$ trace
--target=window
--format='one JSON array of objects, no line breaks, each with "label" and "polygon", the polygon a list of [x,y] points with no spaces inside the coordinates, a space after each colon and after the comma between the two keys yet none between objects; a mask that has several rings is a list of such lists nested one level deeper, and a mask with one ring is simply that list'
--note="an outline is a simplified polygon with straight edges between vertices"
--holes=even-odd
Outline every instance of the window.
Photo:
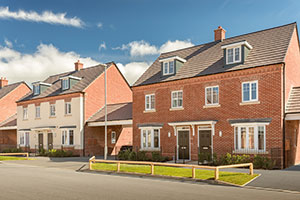
[{"label": "window", "polygon": [[241,47],[236,47],[234,48],[229,48],[226,50],[227,52],[226,64],[230,64],[238,62],[241,62]]},{"label": "window", "polygon": [[116,142],[116,133],[117,132],[113,131],[111,133],[111,144],[115,144]]},{"label": "window", "polygon": [[40,118],[40,106],[36,106],[35,109],[35,116],[36,118]]},{"label": "window", "polygon": [[163,75],[167,75],[174,74],[174,61],[170,61],[168,62],[164,62],[163,65]]},{"label": "window", "polygon": [[181,91],[173,91],[172,94],[172,104],[171,102],[172,108],[182,108],[183,106],[183,92]]},{"label": "window", "polygon": [[24,120],[28,119],[28,109],[29,108],[25,107],[23,109],[23,118]]},{"label": "window", "polygon": [[56,115],[56,113],[55,104],[50,104],[50,115],[51,117]]},{"label": "window", "polygon": [[146,129],[142,129],[141,132],[141,143],[142,149],[147,149],[159,148],[160,146],[160,136],[159,129],[148,128]]},{"label": "window", "polygon": [[257,81],[253,81],[251,82],[243,82],[242,85],[242,98],[243,102],[256,101],[258,101],[258,83]]},{"label": "window", "polygon": [[205,104],[208,105],[218,105],[219,103],[219,88],[218,86],[215,86],[211,87],[206,87],[205,91],[206,93],[205,92],[206,99]]},{"label": "window", "polygon": [[20,145],[27,146],[29,146],[29,132],[20,132]]},{"label": "window", "polygon": [[155,95],[153,94],[148,94],[150,95],[145,95],[145,108],[146,112],[148,110],[155,110]]},{"label": "window", "polygon": [[69,79],[67,78],[68,79],[64,79],[60,80],[62,81],[62,90],[70,89],[69,88]]},{"label": "window", "polygon": [[36,95],[40,94],[40,87],[37,83],[37,85],[33,85],[33,89],[34,95]]},{"label": "window", "polygon": [[71,114],[71,102],[66,102],[65,105],[65,113],[66,115]]},{"label": "window", "polygon": [[62,145],[74,145],[74,130],[63,130],[62,133]]},{"label": "window", "polygon": [[246,150],[251,152],[251,150],[265,151],[265,133],[266,135],[265,129],[265,125],[244,125],[242,126],[235,126],[234,131],[235,129],[235,150]]}]

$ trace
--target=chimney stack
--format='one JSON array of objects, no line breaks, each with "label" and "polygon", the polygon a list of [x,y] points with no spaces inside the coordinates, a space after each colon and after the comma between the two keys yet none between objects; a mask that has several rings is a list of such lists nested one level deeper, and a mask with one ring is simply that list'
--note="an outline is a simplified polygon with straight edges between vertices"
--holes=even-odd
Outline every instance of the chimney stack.
[{"label": "chimney stack", "polygon": [[5,78],[1,77],[0,82],[0,88],[2,88],[7,85],[8,85],[8,80]]},{"label": "chimney stack", "polygon": [[214,37],[215,41],[223,41],[225,39],[225,35],[226,31],[220,26],[215,30],[214,29],[214,34],[215,32]]},{"label": "chimney stack", "polygon": [[75,64],[75,71],[81,71],[79,70],[83,69],[83,65],[82,62],[81,64],[79,60],[73,64]]}]

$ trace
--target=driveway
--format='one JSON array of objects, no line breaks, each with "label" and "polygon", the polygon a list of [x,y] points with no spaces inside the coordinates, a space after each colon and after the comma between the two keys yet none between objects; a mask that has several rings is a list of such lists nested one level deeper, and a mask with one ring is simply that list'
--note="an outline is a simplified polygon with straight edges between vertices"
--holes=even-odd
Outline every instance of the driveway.
[{"label": "driveway", "polygon": [[79,199],[83,200],[88,199],[107,199],[111,200],[130,199],[141,199],[146,200],[154,199],[158,200],[163,199],[183,199],[187,200],[192,199],[209,199],[236,200],[264,199],[281,200],[299,200],[300,195],[296,194],[272,191],[256,190],[244,188],[213,185],[202,183],[181,182],[161,179],[132,177],[128,176],[108,175],[101,174],[76,172],[73,170],[52,167],[48,168],[37,166],[19,164],[8,162],[3,162],[0,166],[0,186],[1,190],[0,195],[0,199],[13,200],[26,199],[35,200],[44,199],[42,200],[62,199],[66,200],[71,199]]}]

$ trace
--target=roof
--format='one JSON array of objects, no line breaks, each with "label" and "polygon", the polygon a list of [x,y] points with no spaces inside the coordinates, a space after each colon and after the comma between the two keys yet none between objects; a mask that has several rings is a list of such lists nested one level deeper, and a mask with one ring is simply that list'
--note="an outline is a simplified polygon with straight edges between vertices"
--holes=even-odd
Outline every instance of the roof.
[{"label": "roof", "polygon": [[293,87],[290,93],[289,98],[287,102],[286,111],[286,113],[300,113],[300,87]]},{"label": "roof", "polygon": [[[45,91],[38,95],[33,95],[33,91],[26,95],[25,97],[18,101],[19,102],[48,97],[61,95],[79,92],[83,92],[85,88],[86,88],[100,75],[104,72],[105,65],[104,64],[100,64],[95,66],[84,68],[78,71],[72,71],[59,74],[50,76],[45,80],[41,82],[46,83],[52,84],[51,85],[51,86],[45,90]],[[62,87],[60,79],[61,77],[71,76],[79,78],[81,78],[78,82],[69,89],[67,90],[62,90]],[[110,66],[115,63],[111,62],[110,63],[106,63],[107,67],[111,67]]]},{"label": "roof", "polygon": [[0,123],[0,127],[12,127],[17,126],[17,113],[12,116],[8,118],[2,122]]},{"label": "roof", "polygon": [[[107,107],[107,121],[111,121],[128,120],[132,119],[132,105],[131,101],[126,103],[112,104],[108,104]],[[89,119],[88,122],[104,122],[105,118],[105,110],[103,106],[102,108]]]},{"label": "roof", "polygon": [[26,83],[22,81],[23,82],[12,83],[14,84],[9,84],[1,88],[0,89],[0,99],[2,98],[18,87],[18,86],[22,84],[26,84]]},{"label": "roof", "polygon": [[[137,86],[163,82],[207,75],[237,70],[280,63],[283,63],[293,32],[296,26],[296,23],[292,23],[286,25],[260,31],[246,34],[225,39],[222,41],[216,41],[191,47],[166,53],[162,53],[159,57],[144,73],[135,83],[133,86]],[[253,48],[249,53],[244,63],[227,66],[224,67],[224,62],[222,46],[243,41],[247,41]],[[174,56],[178,56],[186,60],[186,61],[176,74],[172,76],[161,76],[161,64],[159,60],[169,57],[173,57]]]}]

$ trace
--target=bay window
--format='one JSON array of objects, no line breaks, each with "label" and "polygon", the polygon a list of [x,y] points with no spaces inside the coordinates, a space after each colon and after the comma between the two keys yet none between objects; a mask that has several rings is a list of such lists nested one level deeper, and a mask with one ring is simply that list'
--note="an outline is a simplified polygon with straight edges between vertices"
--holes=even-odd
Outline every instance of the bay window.
[{"label": "bay window", "polygon": [[156,149],[160,148],[160,133],[159,129],[155,128],[144,128],[146,129],[141,129],[141,148],[144,149]]},{"label": "bay window", "polygon": [[29,146],[29,140],[30,136],[29,138],[29,132],[19,132],[19,136],[20,140],[19,142],[21,146]]},{"label": "bay window", "polygon": [[62,145],[74,145],[74,130],[62,130]]}]

